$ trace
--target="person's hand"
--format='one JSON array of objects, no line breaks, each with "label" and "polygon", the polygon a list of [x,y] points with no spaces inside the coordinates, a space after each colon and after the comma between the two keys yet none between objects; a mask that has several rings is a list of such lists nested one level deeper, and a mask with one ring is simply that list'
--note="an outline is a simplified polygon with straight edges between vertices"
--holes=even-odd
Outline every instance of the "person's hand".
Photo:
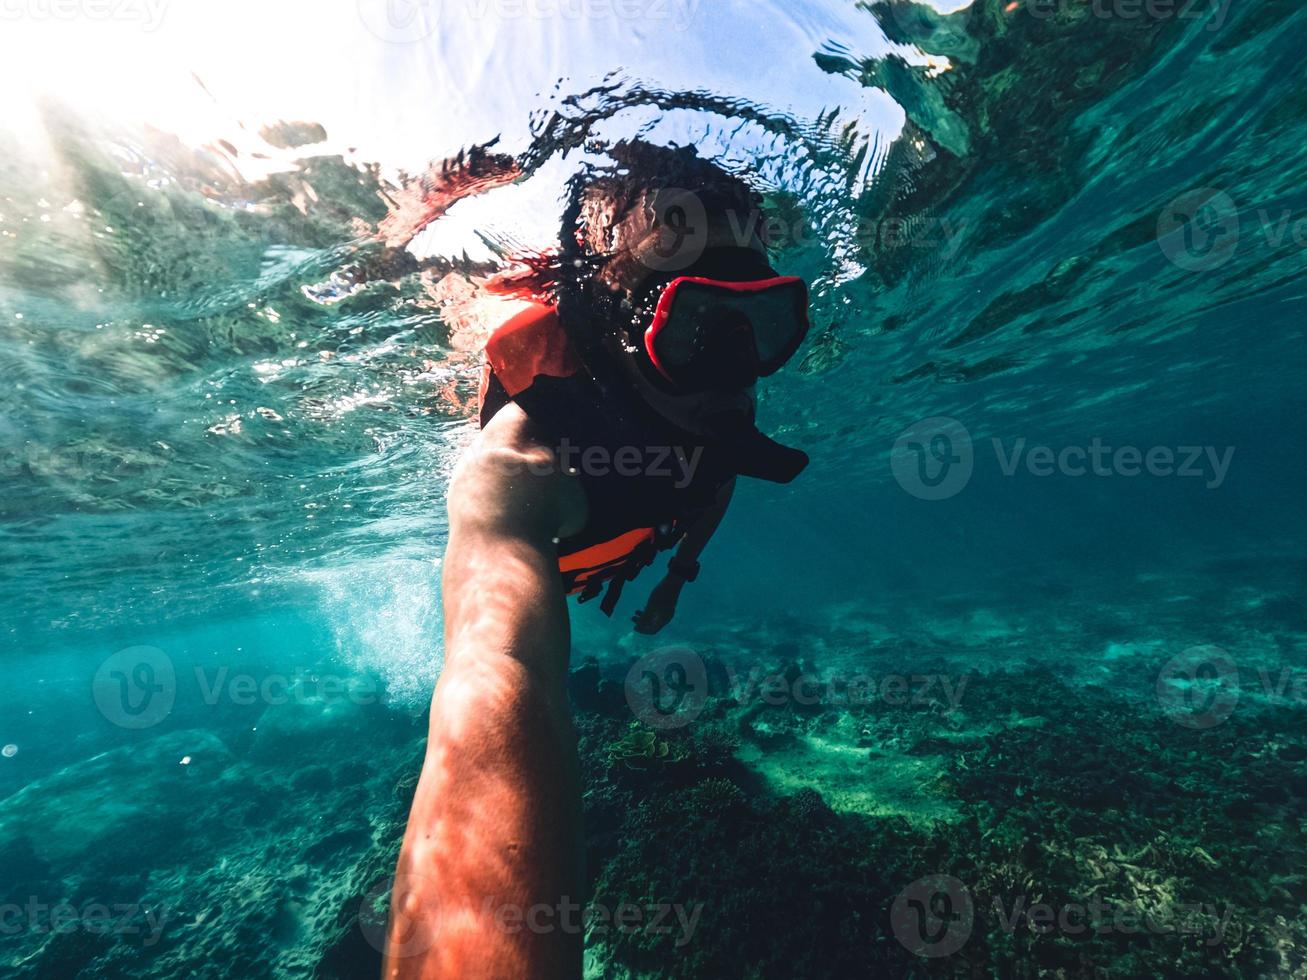
[{"label": "person's hand", "polygon": [[633,617],[635,631],[644,634],[653,634],[659,631],[673,618],[681,589],[685,581],[675,575],[668,575],[654,588],[644,609],[637,612]]}]

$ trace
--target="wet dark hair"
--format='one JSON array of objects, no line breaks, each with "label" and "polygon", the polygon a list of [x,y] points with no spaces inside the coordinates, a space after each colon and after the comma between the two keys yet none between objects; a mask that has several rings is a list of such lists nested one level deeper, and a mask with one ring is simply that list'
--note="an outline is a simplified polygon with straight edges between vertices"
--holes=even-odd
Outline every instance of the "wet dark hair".
[{"label": "wet dark hair", "polygon": [[[664,189],[690,190],[708,217],[734,215],[739,227],[753,220],[760,236],[764,227],[762,195],[742,178],[701,157],[693,147],[664,147],[633,138],[608,146],[603,151],[612,164],[589,165],[572,177],[567,186],[552,293],[562,323],[593,372],[598,366],[601,339],[624,324],[622,302],[650,269],[631,264],[631,249],[658,227],[659,216],[648,209],[651,198]],[[634,213],[647,219],[624,229],[623,222]]]}]

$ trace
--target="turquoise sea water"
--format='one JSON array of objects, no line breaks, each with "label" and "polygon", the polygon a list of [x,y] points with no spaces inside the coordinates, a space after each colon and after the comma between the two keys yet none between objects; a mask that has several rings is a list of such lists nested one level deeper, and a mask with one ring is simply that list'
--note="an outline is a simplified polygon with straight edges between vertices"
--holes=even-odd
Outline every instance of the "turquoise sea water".
[{"label": "turquoise sea water", "polygon": [[[389,875],[421,758],[428,698],[441,664],[438,584],[447,475],[472,434],[479,344],[490,316],[470,281],[555,222],[558,192],[593,140],[679,141],[752,177],[788,222],[777,266],[814,282],[814,330],[799,356],[762,390],[762,427],[813,456],[794,485],[744,484],[673,624],[651,639],[626,628],[653,581],[632,584],[611,622],[590,605],[574,610],[574,687],[586,775],[588,869],[595,903],[702,909],[689,936],[590,928],[586,968],[592,976],[1300,976],[1307,968],[1303,868],[1307,781],[1307,527],[1302,506],[1307,240],[1307,103],[1300,64],[1307,10],[1276,0],[1168,7],[977,2],[949,16],[916,4],[667,5],[670,19],[506,21],[487,63],[455,44],[456,27],[399,41],[394,58],[437,60],[455,81],[438,99],[489,99],[485,73],[517,56],[557,84],[500,96],[479,130],[432,132],[432,156],[489,142],[515,183],[462,161],[479,194],[437,217],[428,183],[322,147],[314,127],[261,134],[267,157],[294,165],[254,178],[248,149],[96,120],[61,102],[39,106],[41,141],[0,131],[0,629],[7,645],[0,697],[0,965],[14,976],[357,976],[375,973]],[[637,659],[674,645],[705,666],[708,706],[689,725],[650,735],[617,692]],[[1174,928],[1034,929],[1013,906],[1083,907],[1097,898]],[[783,676],[792,695],[766,700],[747,679]],[[850,707],[849,679],[868,678],[877,695]],[[815,678],[815,705],[793,696],[795,677]]]}]

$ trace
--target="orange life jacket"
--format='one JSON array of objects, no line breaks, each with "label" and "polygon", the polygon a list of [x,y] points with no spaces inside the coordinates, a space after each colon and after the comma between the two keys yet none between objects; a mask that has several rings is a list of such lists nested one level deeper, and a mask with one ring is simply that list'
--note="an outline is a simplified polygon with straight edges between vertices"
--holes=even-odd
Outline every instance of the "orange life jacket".
[{"label": "orange life jacket", "polygon": [[[509,400],[516,402],[540,429],[559,444],[568,443],[578,454],[593,446],[611,454],[632,447],[642,452],[642,468],[637,475],[590,472],[583,461],[576,474],[586,493],[588,516],[583,531],[558,543],[559,567],[566,591],[584,601],[597,595],[605,581],[610,585],[601,607],[610,615],[623,585],[653,561],[657,552],[677,545],[690,525],[714,503],[720,490],[739,473],[786,483],[806,465],[807,457],[799,451],[781,447],[756,431],[738,446],[704,446],[699,438],[671,427],[630,391],[604,390],[587,371],[551,306],[535,303],[500,326],[487,341],[480,393],[480,423],[483,427]],[[661,453],[681,461],[679,480],[674,471],[657,472],[651,462]],[[692,469],[683,465],[691,458],[696,462]]]}]

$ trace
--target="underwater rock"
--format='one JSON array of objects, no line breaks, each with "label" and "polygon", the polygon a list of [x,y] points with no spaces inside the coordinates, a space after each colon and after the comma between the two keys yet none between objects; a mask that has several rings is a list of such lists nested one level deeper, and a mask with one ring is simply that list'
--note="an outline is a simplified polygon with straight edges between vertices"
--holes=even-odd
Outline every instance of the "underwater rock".
[{"label": "underwater rock", "polygon": [[0,868],[4,868],[5,882],[0,896],[0,900],[17,898],[45,886],[50,877],[51,865],[38,856],[29,837],[25,835],[12,836],[5,834],[0,840]]},{"label": "underwater rock", "polygon": [[587,656],[580,666],[570,672],[568,678],[569,697],[575,710],[598,713],[611,717],[623,717],[628,710],[625,699],[625,690],[623,685],[609,678],[602,677],[597,660]]},{"label": "underwater rock", "polygon": [[229,767],[235,762],[223,742],[206,730],[186,730],[162,734],[142,744],[116,749],[70,765],[52,775],[33,782],[9,797],[0,816],[0,839],[28,837],[38,858],[60,866],[77,866],[84,874],[112,873],[126,866],[157,866],[187,846],[175,829],[192,824],[196,815],[218,810],[224,805]]},{"label": "underwater rock", "polygon": [[313,765],[300,770],[291,778],[291,787],[297,792],[319,793],[330,791],[333,786],[333,777],[330,769],[322,765]]},{"label": "underwater rock", "polygon": [[1300,744],[1287,744],[1280,747],[1277,754],[1280,759],[1287,762],[1299,762],[1307,760],[1307,746]]},{"label": "underwater rock", "polygon": [[361,760],[349,760],[335,767],[333,774],[333,780],[339,786],[356,786],[367,782],[374,774],[374,768]]},{"label": "underwater rock", "polygon": [[418,738],[425,733],[414,726],[412,717],[389,709],[381,703],[379,692],[364,679],[351,679],[342,690],[330,693],[308,694],[297,688],[281,703],[270,704],[259,717],[248,758],[263,763],[272,763],[285,758],[317,758],[327,763],[357,755],[360,741],[382,741],[391,743],[409,738]]},{"label": "underwater rock", "polygon": [[598,686],[602,678],[598,662],[594,657],[586,657],[580,666],[570,671],[568,677],[568,689],[573,705],[580,710],[597,710],[597,696]]},{"label": "underwater rock", "polygon": [[79,976],[86,970],[91,969],[94,962],[113,947],[116,938],[108,934],[95,934],[82,928],[67,932],[51,932],[42,944],[39,951],[32,958],[32,962],[39,962],[39,968],[27,974],[39,980]]}]

